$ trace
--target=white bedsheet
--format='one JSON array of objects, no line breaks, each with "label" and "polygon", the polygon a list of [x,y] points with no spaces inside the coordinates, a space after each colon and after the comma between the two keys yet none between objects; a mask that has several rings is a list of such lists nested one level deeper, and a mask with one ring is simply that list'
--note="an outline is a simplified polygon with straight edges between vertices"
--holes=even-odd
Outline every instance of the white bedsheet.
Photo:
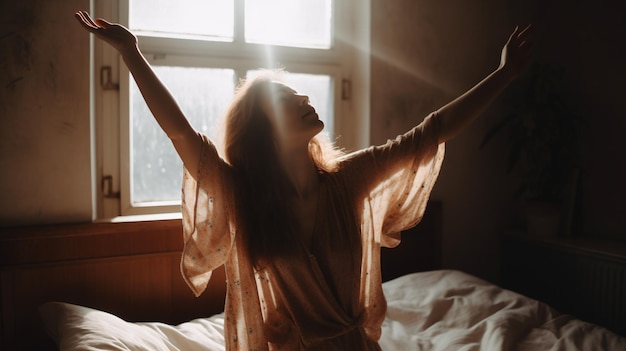
[{"label": "white bedsheet", "polygon": [[450,270],[435,271],[410,274],[388,282],[383,285],[388,304],[388,308],[380,344],[383,350],[505,350],[531,351],[554,350],[626,350],[626,340],[604,328],[577,319],[569,315],[561,315],[545,304],[497,286],[462,272]]},{"label": "white bedsheet", "polygon": [[[410,274],[385,283],[383,287],[389,304],[380,342],[384,351],[432,351],[507,350],[531,351],[555,350],[626,351],[626,339],[615,334],[604,328],[556,312],[547,305],[499,287],[470,275],[455,270],[440,270]],[[52,302],[42,305],[41,312],[47,330],[62,350],[86,351],[101,350],[154,350],[180,351],[185,350],[224,351],[223,324],[223,315],[198,319],[174,326],[156,322],[130,323],[106,312],[64,303]]]}]

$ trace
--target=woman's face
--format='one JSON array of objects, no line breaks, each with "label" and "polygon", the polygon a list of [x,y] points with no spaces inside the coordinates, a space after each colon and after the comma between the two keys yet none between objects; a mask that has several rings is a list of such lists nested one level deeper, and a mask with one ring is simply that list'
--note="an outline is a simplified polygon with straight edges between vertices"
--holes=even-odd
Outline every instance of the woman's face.
[{"label": "woman's face", "polygon": [[263,97],[262,107],[265,113],[268,117],[281,143],[281,147],[306,146],[312,138],[322,130],[324,126],[314,108],[310,105],[308,96],[298,94],[295,90],[280,82],[272,81]]}]

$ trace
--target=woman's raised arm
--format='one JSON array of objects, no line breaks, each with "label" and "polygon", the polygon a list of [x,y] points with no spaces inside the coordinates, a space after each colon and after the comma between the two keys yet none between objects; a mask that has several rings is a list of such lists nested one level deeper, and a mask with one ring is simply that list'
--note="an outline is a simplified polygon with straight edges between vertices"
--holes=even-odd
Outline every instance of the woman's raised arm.
[{"label": "woman's raised arm", "polygon": [[196,130],[192,127],[178,104],[165,85],[160,81],[139,49],[136,36],[123,26],[100,19],[93,20],[86,11],[78,11],[75,16],[84,28],[116,49],[122,56],[155,119],[173,143],[176,150],[189,172],[195,177],[197,170],[202,144],[202,139]]},{"label": "woman's raised arm", "polygon": [[530,33],[532,28],[530,25],[521,30],[517,26],[502,50],[500,64],[497,69],[465,93],[438,110],[441,129],[440,142],[444,142],[454,137],[482,113],[485,109],[508,85],[514,79],[524,70],[531,60],[531,50]]}]

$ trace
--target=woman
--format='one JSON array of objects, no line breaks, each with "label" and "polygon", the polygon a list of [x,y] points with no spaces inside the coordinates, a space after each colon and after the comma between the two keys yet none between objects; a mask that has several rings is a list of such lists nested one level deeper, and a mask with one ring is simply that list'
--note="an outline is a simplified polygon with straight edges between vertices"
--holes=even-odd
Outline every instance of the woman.
[{"label": "woman", "polygon": [[499,67],[469,91],[430,115],[419,125],[387,144],[344,155],[329,147],[317,135],[324,127],[307,97],[269,76],[262,76],[241,85],[226,115],[224,159],[220,157],[212,142],[191,127],[175,100],[153,72],[138,48],[136,37],[124,27],[100,19],[92,20],[86,12],[79,12],[75,15],[83,27],[118,50],[133,76],[153,115],[173,143],[184,164],[182,213],[185,244],[181,266],[183,276],[196,295],[203,293],[213,269],[225,264],[227,279],[225,335],[227,350],[381,350],[377,343],[386,309],[380,274],[379,251],[381,246],[396,246],[399,242],[398,232],[419,223],[443,160],[444,144],[478,116],[491,101],[526,67],[530,59],[529,28],[514,31],[503,49]]}]

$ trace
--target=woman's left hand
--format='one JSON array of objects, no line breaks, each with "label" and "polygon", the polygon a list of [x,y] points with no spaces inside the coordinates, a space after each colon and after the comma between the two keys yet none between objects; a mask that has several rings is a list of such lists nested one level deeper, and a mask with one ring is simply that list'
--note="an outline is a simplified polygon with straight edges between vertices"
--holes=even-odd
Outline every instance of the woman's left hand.
[{"label": "woman's left hand", "polygon": [[500,65],[500,69],[506,69],[514,77],[518,76],[527,67],[531,60],[532,54],[532,44],[531,39],[532,29],[532,25],[528,25],[521,31],[518,25],[510,36],[502,51]]}]

